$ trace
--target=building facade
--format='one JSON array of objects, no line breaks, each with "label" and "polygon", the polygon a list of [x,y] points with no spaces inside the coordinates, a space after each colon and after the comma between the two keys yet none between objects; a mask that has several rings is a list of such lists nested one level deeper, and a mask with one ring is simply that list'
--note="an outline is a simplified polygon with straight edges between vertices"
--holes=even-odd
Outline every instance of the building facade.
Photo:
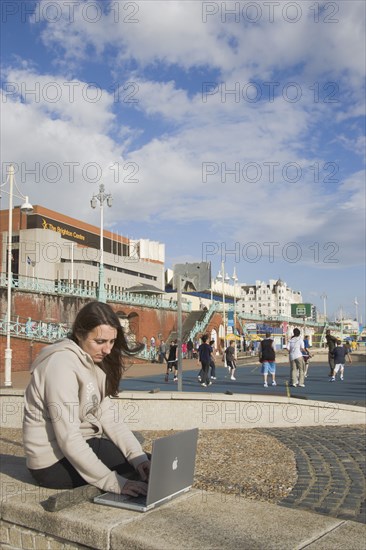
[{"label": "building facade", "polygon": [[[87,290],[97,287],[100,256],[100,228],[40,206],[34,206],[33,212],[27,216],[17,207],[13,208],[12,242],[12,268],[13,278],[21,277],[41,279],[81,287]],[[164,278],[165,244],[145,239],[132,240],[115,233],[103,230],[103,259],[105,287],[109,292],[120,292],[139,284],[149,284],[162,291],[164,290]],[[7,273],[7,250],[9,214],[8,210],[2,210],[0,230],[1,246],[0,258],[1,272]]]},{"label": "building facade", "polygon": [[275,316],[291,316],[291,304],[302,303],[302,295],[300,291],[296,291],[289,288],[285,282],[280,279],[276,280],[270,279],[268,283],[258,280],[253,284],[240,284],[240,299],[237,306],[238,312],[243,314],[247,313],[255,315],[260,315],[264,316],[268,319]]}]

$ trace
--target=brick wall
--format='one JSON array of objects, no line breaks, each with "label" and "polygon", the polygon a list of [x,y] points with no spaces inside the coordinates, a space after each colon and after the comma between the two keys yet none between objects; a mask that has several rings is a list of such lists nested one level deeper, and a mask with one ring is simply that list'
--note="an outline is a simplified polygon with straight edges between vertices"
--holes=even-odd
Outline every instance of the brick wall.
[{"label": "brick wall", "polygon": [[[12,317],[19,316],[23,323],[28,316],[37,321],[72,324],[77,312],[90,300],[77,297],[50,295],[33,292],[25,292],[14,289],[12,293]],[[140,343],[146,339],[149,346],[151,336],[155,336],[157,343],[160,336],[166,341],[171,332],[177,330],[177,312],[169,310],[164,310],[114,303],[109,303],[118,316],[128,317],[130,328]],[[35,357],[46,343],[13,336],[11,343],[13,354],[13,371],[19,371],[28,370]],[[209,334],[213,328],[219,335],[219,328],[222,323],[222,315],[216,311],[212,317],[205,331]],[[6,344],[5,335],[0,335],[0,372],[4,371],[4,352]],[[0,316],[4,317],[6,310],[6,289],[0,289]],[[183,323],[187,314],[183,312]],[[134,361],[139,362],[135,357]]]},{"label": "brick wall", "polygon": [[[24,322],[29,317],[36,321],[60,323],[71,325],[77,313],[89,300],[82,298],[66,296],[50,295],[33,292],[26,292],[14,289],[12,293],[12,319],[19,315],[20,322]],[[177,330],[177,312],[169,310],[164,310],[113,303],[109,304],[118,315],[128,318],[131,330],[136,334],[137,341],[142,342],[145,337],[148,344],[153,335],[157,342],[160,335],[165,341],[171,332]],[[13,336],[11,340],[11,347],[13,351],[13,371],[19,371],[28,370],[32,362],[41,349],[47,343]],[[0,372],[4,371],[4,352],[6,345],[6,339],[4,335],[0,335]],[[4,318],[6,311],[6,289],[0,289],[0,317]],[[183,323],[187,314],[183,312]]]},{"label": "brick wall", "polygon": [[76,544],[66,540],[46,535],[38,531],[31,530],[19,525],[4,521],[0,521],[0,547],[3,549],[13,550],[17,549],[26,550],[80,550],[90,548]]},{"label": "brick wall", "polygon": [[[27,339],[13,336],[11,339],[12,357],[12,370],[17,372],[30,370],[29,368],[33,361],[40,351],[47,343]],[[6,336],[0,334],[0,372],[4,372],[4,356],[6,345]]]}]

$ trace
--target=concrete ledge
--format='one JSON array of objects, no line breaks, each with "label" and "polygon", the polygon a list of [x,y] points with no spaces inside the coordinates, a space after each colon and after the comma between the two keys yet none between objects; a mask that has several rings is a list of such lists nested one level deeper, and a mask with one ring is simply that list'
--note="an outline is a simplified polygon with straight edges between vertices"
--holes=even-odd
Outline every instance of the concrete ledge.
[{"label": "concrete ledge", "polygon": [[[366,408],[358,406],[298,399],[290,397],[242,394],[228,395],[168,392],[152,394],[145,392],[124,392],[112,401],[116,422],[124,421],[134,430],[147,430],[188,429],[193,426],[203,429],[217,429],[278,427],[364,424],[366,419]],[[0,394],[0,423],[5,428],[22,428],[24,390],[1,389]]]},{"label": "concrete ledge", "polygon": [[[46,512],[40,502],[55,492],[32,484],[24,464],[18,463],[18,472],[13,470],[10,460],[2,477],[1,532],[4,538],[8,531],[18,532],[19,548],[36,548],[29,543],[39,535],[41,545],[49,536],[55,543],[48,548],[89,548],[97,550],[118,550],[122,548],[140,550],[158,550],[174,548],[184,549],[247,548],[251,550],[267,548],[284,550],[304,547],[340,550],[352,547],[352,550],[364,550],[366,526],[358,523],[340,520],[307,512],[249,500],[237,495],[226,495],[195,490],[176,501],[144,514],[106,507],[88,502],[54,513]],[[2,548],[11,547],[8,540],[0,540]],[[17,473],[22,475],[18,480]]]}]

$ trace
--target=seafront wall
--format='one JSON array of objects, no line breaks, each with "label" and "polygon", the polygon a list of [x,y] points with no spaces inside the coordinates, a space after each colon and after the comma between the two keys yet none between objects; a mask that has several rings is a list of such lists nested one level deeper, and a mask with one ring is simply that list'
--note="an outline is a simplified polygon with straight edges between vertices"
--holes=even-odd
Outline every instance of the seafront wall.
[{"label": "seafront wall", "polygon": [[[240,395],[227,395],[205,394],[198,397],[196,393],[173,393],[122,392],[118,398],[111,399],[111,406],[115,416],[115,422],[126,422],[132,430],[182,430],[197,427],[201,429],[231,429],[268,428],[331,425],[362,424],[366,421],[365,408],[352,405],[304,400],[292,397],[265,396],[244,394]],[[0,421],[3,428],[21,428],[23,412],[23,390],[7,389],[0,390]],[[57,418],[58,406],[55,402],[53,410]]]}]

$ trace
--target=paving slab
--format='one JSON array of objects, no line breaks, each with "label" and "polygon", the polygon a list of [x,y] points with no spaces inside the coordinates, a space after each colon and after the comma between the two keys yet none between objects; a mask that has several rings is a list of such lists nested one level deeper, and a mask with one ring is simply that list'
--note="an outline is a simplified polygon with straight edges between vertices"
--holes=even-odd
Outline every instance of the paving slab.
[{"label": "paving slab", "polygon": [[239,495],[231,495],[195,490],[178,500],[144,514],[85,502],[57,512],[46,512],[41,504],[49,497],[55,494],[54,490],[41,488],[34,484],[25,467],[24,457],[3,455],[0,487],[2,492],[1,517],[5,521],[52,536],[66,539],[72,543],[98,550],[117,550],[123,549],[148,550],[162,550],[168,548],[211,550],[225,548],[230,549],[261,550],[305,548],[341,550],[346,549],[358,550],[366,547],[366,525],[302,510],[246,499]]},{"label": "paving slab", "polygon": [[[142,521],[117,526],[111,533],[111,549],[117,550],[118,548],[160,550],[175,548],[209,550],[221,549],[272,550],[291,550],[305,547],[309,542],[314,545],[316,540],[321,539],[343,524],[339,520],[298,510],[287,510],[272,504],[255,502],[229,495],[221,495],[203,492],[194,494],[191,498],[161,508],[145,515]],[[352,548],[360,548],[366,534],[366,527],[357,524],[352,530]],[[335,549],[339,547],[335,544],[329,548]]]},{"label": "paving slab", "polygon": [[351,521],[343,522],[343,523],[306,546],[306,550],[365,550],[366,546],[366,535],[365,526]]},{"label": "paving slab", "polygon": [[[135,518],[133,512],[104,507],[88,503],[79,504],[58,512],[46,512],[42,506],[41,502],[54,494],[54,490],[41,489],[37,486],[23,483],[15,489],[13,484],[13,492],[8,494],[1,504],[1,518],[5,521],[37,531],[97,550],[108,550],[110,546],[110,533],[113,528],[121,523],[131,521]],[[3,477],[1,483],[7,482]]]}]

